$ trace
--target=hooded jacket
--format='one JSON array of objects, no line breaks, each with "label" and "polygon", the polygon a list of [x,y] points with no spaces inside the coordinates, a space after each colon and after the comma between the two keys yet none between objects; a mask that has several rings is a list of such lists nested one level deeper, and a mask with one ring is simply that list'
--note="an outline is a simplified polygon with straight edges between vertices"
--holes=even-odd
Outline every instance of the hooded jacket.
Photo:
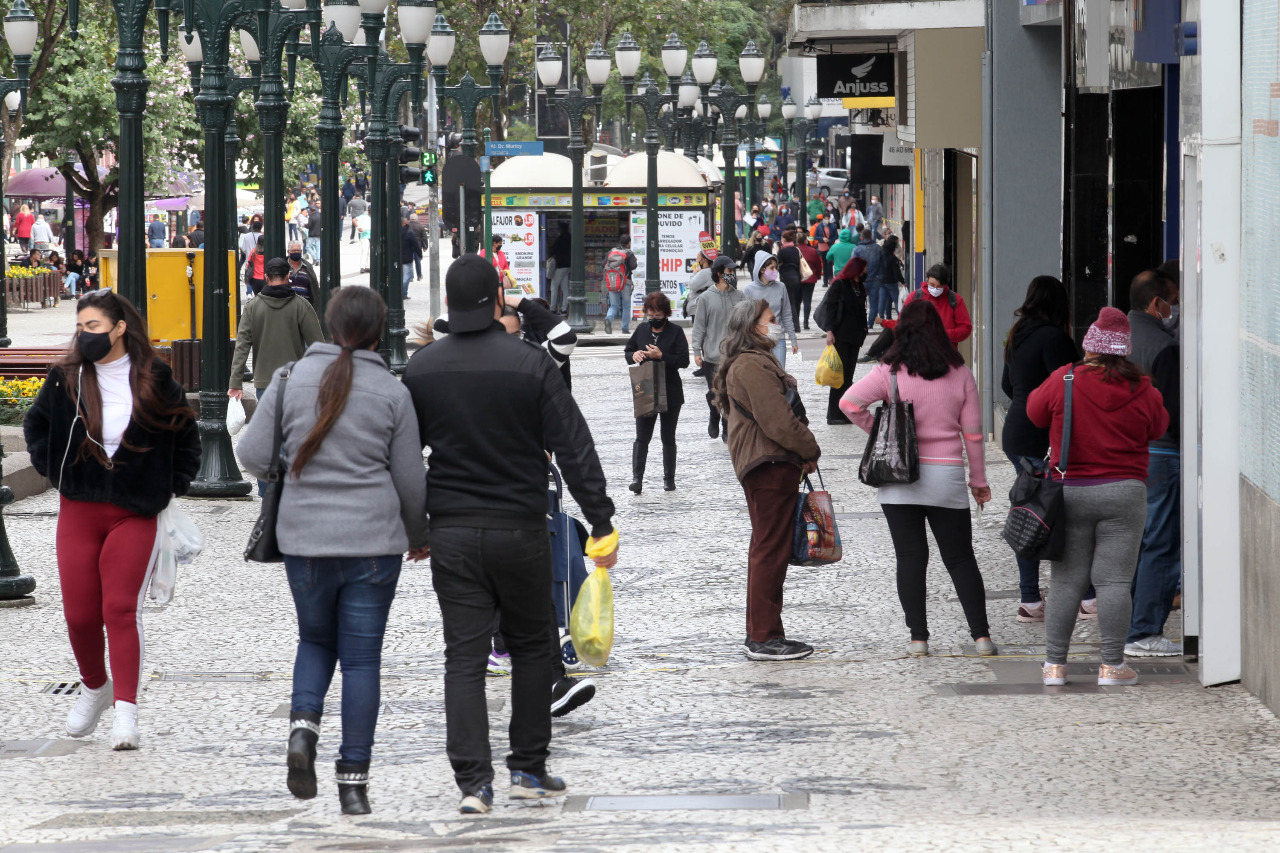
[{"label": "hooded jacket", "polygon": [[833,269],[837,271],[843,270],[849,259],[853,254],[855,247],[853,243],[853,235],[851,229],[842,229],[839,233],[837,242],[828,250],[826,257],[831,261]]},{"label": "hooded jacket", "polygon": [[712,276],[710,267],[699,270],[693,275],[688,284],[688,289],[684,303],[684,316],[691,318],[696,317],[697,303],[699,296],[713,286],[714,282]]},{"label": "hooded jacket", "polygon": [[692,338],[692,347],[693,355],[702,357],[707,363],[718,364],[721,359],[720,345],[727,330],[727,321],[732,308],[745,300],[744,294],[732,286],[723,291],[716,287],[712,287],[699,298],[699,311],[694,320]]},{"label": "hooded jacket", "polygon": [[793,347],[798,346],[797,338],[794,327],[791,303],[786,287],[781,278],[770,284],[762,283],[759,277],[761,269],[773,256],[760,251],[754,258],[752,273],[752,281],[743,288],[745,298],[751,300],[765,299],[777,318],[784,331],[785,336],[789,339]]},{"label": "hooded jacket", "polygon": [[1065,331],[1042,320],[1026,323],[1012,338],[1009,357],[1005,362],[1001,388],[1011,401],[1006,415],[1002,436],[1002,449],[1009,455],[1043,458],[1049,447],[1049,431],[1032,424],[1027,415],[1027,398],[1035,390],[1058,368],[1077,360],[1079,353],[1073,340]]},{"label": "hooded jacket", "polygon": [[[1073,413],[1067,483],[1087,486],[1091,481],[1146,480],[1148,476],[1148,444],[1164,434],[1169,426],[1169,414],[1164,406],[1161,394],[1153,387],[1149,378],[1143,377],[1132,391],[1127,381],[1107,382],[1100,370],[1086,366],[1075,367],[1073,386]],[[1060,463],[1064,407],[1064,378],[1073,366],[1067,365],[1054,371],[1044,383],[1029,395],[1026,408],[1028,419],[1037,426],[1050,431],[1051,461],[1054,479],[1064,479],[1058,468]]]},{"label": "hooded jacket", "polygon": [[300,359],[311,344],[325,339],[317,315],[310,303],[286,285],[266,287],[245,305],[237,329],[236,345],[229,380],[229,390],[241,389],[243,372],[250,354],[253,358],[254,386],[260,392],[268,387],[275,371],[286,363]]},{"label": "hooded jacket", "polygon": [[[949,339],[956,345],[968,338],[972,332],[972,320],[963,298],[957,293],[945,290],[939,297],[933,297],[926,287],[922,287],[907,295],[903,302],[904,306],[912,301],[923,300],[932,304],[941,317]],[[953,296],[955,300],[954,308],[951,302]]]}]

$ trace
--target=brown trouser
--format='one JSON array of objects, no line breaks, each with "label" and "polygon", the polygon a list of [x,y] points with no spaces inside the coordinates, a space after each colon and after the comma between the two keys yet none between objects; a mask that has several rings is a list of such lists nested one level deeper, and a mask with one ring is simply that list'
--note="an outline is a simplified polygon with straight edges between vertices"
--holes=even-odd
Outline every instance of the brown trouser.
[{"label": "brown trouser", "polygon": [[785,635],[781,617],[784,584],[792,548],[795,509],[801,472],[796,465],[778,462],[764,464],[752,470],[742,481],[752,526],[752,534],[749,548],[746,620],[747,636],[752,642],[764,642]]}]

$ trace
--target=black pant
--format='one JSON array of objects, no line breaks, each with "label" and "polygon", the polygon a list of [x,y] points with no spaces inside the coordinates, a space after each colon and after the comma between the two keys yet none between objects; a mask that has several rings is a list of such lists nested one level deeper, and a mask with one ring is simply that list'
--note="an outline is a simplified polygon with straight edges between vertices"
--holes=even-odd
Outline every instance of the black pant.
[{"label": "black pant", "polygon": [[[793,330],[799,332],[801,328],[801,323],[800,312],[802,292],[802,286],[799,282],[793,283],[786,282],[785,285],[791,305],[792,310]],[[781,324],[781,317],[777,318]]]},{"label": "black pant", "polygon": [[676,430],[681,404],[670,405],[668,411],[658,415],[636,418],[636,439],[633,452],[633,472],[639,481],[642,477],[650,444],[657,421],[661,419],[660,434],[663,450],[664,477],[674,479],[676,455]]},{"label": "black pant", "polygon": [[862,341],[855,342],[847,342],[836,339],[834,346],[841,360],[843,369],[843,382],[840,389],[830,389],[827,411],[827,419],[848,422],[848,419],[839,408],[839,402],[847,390],[851,387],[857,359],[861,348]]},{"label": "black pant", "polygon": [[798,308],[794,310],[796,322],[798,327],[808,328],[811,311],[813,294],[816,286],[816,282],[812,283],[802,283],[800,286],[800,305],[803,309],[803,314],[801,315]]},{"label": "black pant", "polygon": [[547,530],[511,530],[445,527],[432,530],[432,577],[442,614],[445,644],[445,694],[448,756],[460,789],[467,794],[494,780],[485,694],[486,667],[495,620],[500,614],[503,636],[513,663],[509,769],[543,775],[551,734],[550,706],[553,669],[551,594],[552,567]]},{"label": "black pant", "polygon": [[[550,622],[550,633],[552,646],[557,652],[553,657],[553,677],[556,682],[565,677],[567,673],[563,658],[559,653],[561,636],[559,623],[560,615],[556,612],[554,598],[551,602],[552,614]],[[492,638],[494,652],[508,652],[505,640],[501,631],[500,621],[495,627]]]},{"label": "black pant", "polygon": [[913,641],[924,641],[929,639],[926,608],[926,576],[929,548],[925,533],[926,520],[934,535],[944,564],[950,574],[974,639],[989,636],[984,584],[972,548],[970,511],[966,509],[913,505],[881,504],[893,541],[897,562],[897,585],[899,597]]},{"label": "black pant", "polygon": [[829,286],[834,275],[833,262],[824,252],[822,255],[823,270],[822,275],[822,279],[825,286]]}]

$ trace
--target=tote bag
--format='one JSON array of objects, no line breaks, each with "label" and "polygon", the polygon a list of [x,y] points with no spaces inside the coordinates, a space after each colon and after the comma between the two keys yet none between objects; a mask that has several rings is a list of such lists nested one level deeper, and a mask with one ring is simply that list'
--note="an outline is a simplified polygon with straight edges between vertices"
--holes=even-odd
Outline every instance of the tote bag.
[{"label": "tote bag", "polygon": [[826,565],[838,562],[842,559],[842,546],[832,500],[818,472],[821,489],[815,491],[807,475],[804,479],[805,489],[801,490],[798,496],[795,510],[792,553],[790,564],[800,566]]},{"label": "tote bag", "polygon": [[633,397],[633,414],[636,418],[653,416],[668,411],[666,388],[666,374],[665,367],[660,361],[646,360],[629,368]]},{"label": "tote bag", "polygon": [[912,401],[900,401],[895,373],[890,372],[891,400],[877,411],[873,427],[866,446],[859,470],[859,480],[866,485],[876,487],[891,484],[909,484],[919,480],[919,457]]}]

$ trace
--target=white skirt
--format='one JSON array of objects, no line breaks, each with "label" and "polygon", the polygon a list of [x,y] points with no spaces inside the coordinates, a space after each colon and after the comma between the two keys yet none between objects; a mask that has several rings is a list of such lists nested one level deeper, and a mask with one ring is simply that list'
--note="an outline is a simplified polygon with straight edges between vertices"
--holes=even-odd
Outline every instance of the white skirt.
[{"label": "white skirt", "polygon": [[963,465],[920,464],[920,478],[914,483],[885,485],[878,489],[879,504],[908,504],[963,509],[969,508],[969,491]]}]

